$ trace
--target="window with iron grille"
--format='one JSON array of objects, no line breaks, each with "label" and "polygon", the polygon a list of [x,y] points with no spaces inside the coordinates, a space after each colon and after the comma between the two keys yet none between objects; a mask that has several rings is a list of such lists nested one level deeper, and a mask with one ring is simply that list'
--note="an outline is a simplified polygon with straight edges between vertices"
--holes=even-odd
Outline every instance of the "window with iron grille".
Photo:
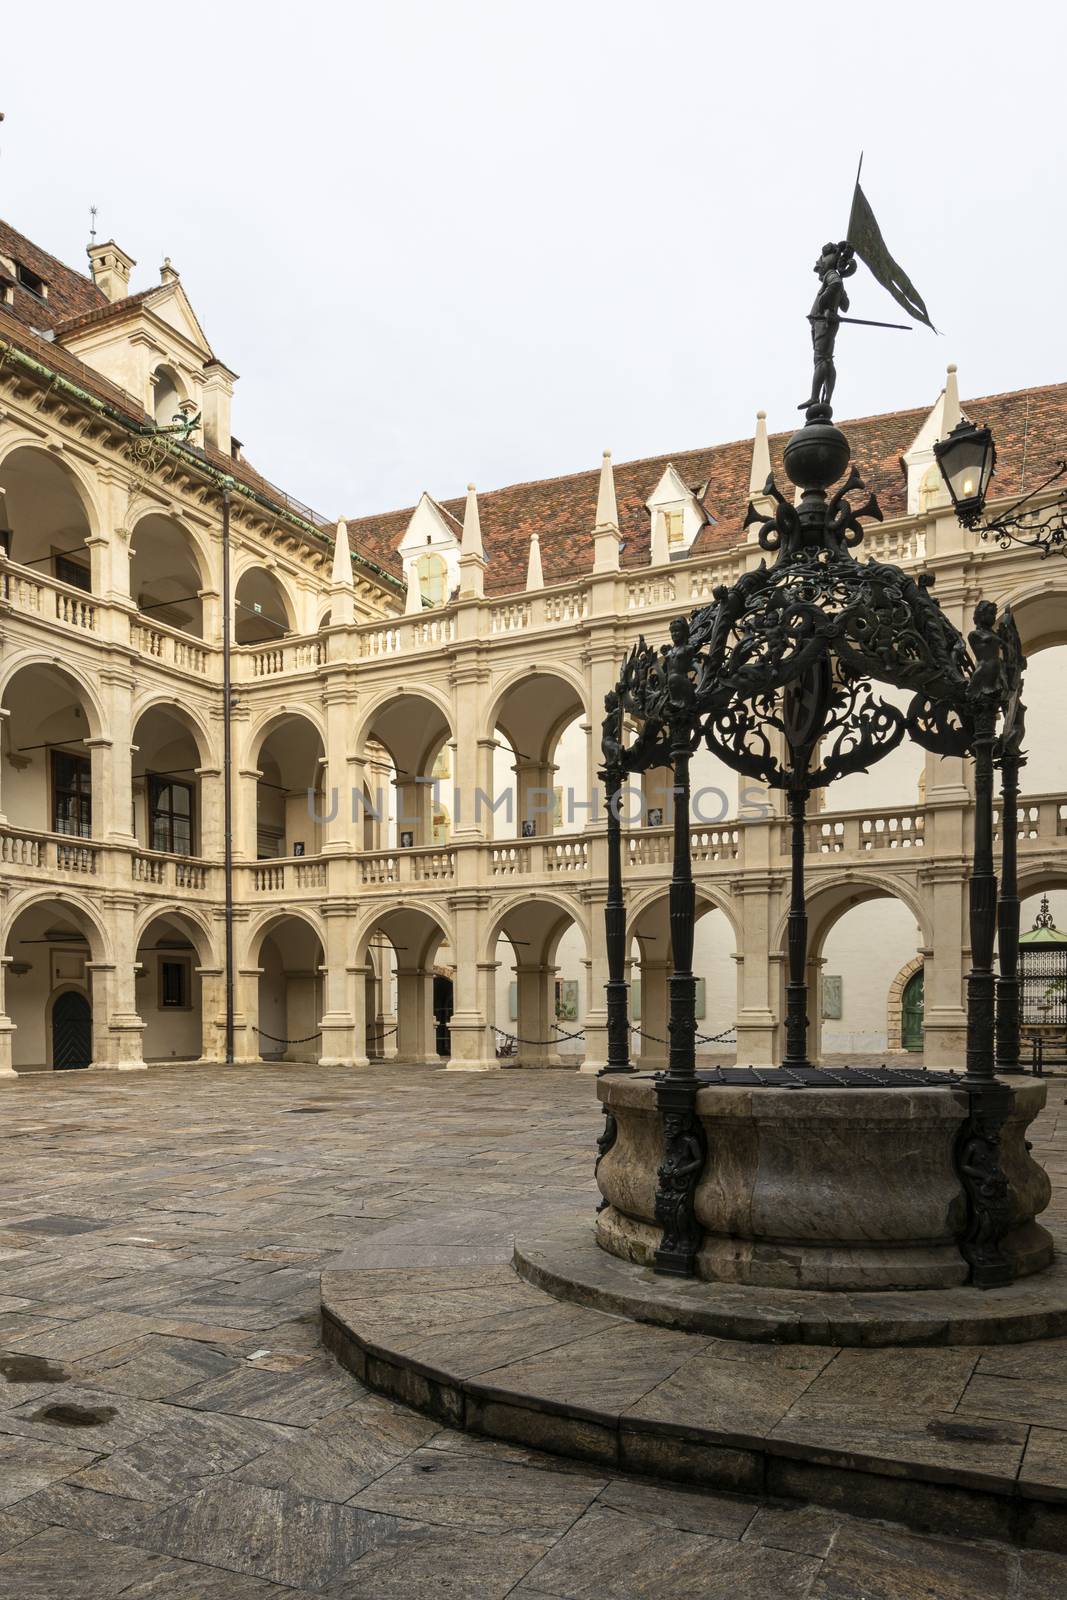
[{"label": "window with iron grille", "polygon": [[174,854],[189,855],[193,854],[193,833],[194,807],[192,786],[165,777],[149,777],[149,836],[151,849]]},{"label": "window with iron grille", "polygon": [[91,762],[88,757],[53,750],[51,763],[52,777],[52,828],[53,832],[90,838],[92,829]]}]

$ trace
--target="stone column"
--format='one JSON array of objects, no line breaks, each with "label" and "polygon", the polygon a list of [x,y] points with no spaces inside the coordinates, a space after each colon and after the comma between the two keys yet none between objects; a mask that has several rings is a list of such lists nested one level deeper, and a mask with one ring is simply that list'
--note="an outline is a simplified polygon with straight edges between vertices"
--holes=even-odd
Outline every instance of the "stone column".
[{"label": "stone column", "polygon": [[144,1070],[143,1049],[144,1024],[137,1011],[133,993],[134,977],[133,964],[90,961],[85,963],[90,985],[92,1012],[93,1056],[89,1069]]},{"label": "stone column", "polygon": [[546,1068],[563,1066],[554,1034],[555,1014],[555,986],[556,966],[544,963],[516,963],[518,1014],[515,1031],[518,1036],[517,1053],[512,1065]]},{"label": "stone column", "polygon": [[553,780],[556,768],[552,763],[534,759],[517,758],[513,769],[516,776],[516,812],[519,825],[518,832],[521,836],[523,822],[532,822],[536,837],[548,837],[553,831]]},{"label": "stone column", "polygon": [[201,981],[201,1061],[220,1063],[225,1059],[225,973],[221,966],[198,966],[195,970]]},{"label": "stone column", "polygon": [[964,974],[971,961],[968,907],[968,888],[961,861],[957,860],[931,864],[921,869],[920,878],[932,930],[931,949],[924,963],[924,1062],[931,1067],[943,1069],[965,1067],[966,1013],[963,1003]]},{"label": "stone column", "polygon": [[234,976],[234,1063],[257,1062],[263,1053],[257,1027],[259,1020],[259,999],[258,990],[261,968],[257,965],[243,965],[238,962]]},{"label": "stone column", "polygon": [[17,1026],[6,1013],[6,989],[7,969],[14,958],[3,954],[0,958],[0,1077],[17,1077],[12,1065],[13,1049],[13,1036]]},{"label": "stone column", "polygon": [[286,997],[284,1033],[287,1039],[281,1050],[285,1060],[295,1062],[318,1062],[320,1053],[320,1039],[312,1036],[319,1032],[319,973],[317,968],[305,969],[290,969],[285,972]]},{"label": "stone column", "polygon": [[[585,1054],[579,1070],[588,1074],[599,1073],[607,1064],[607,1031],[606,986],[608,979],[608,965],[604,910],[606,894],[597,889],[588,897],[590,940],[590,956],[584,963],[586,977],[585,1040]],[[596,877],[606,876],[606,863],[602,864],[604,840],[597,836],[590,843]]]},{"label": "stone column", "polygon": [[641,987],[641,1018],[637,1025],[641,1031],[639,1038],[639,1067],[642,1072],[666,1070],[668,1047],[664,1042],[668,1037],[668,978],[672,969],[670,962],[664,959],[649,958],[642,955],[640,967]]},{"label": "stone column", "polygon": [[323,905],[327,947],[325,956],[323,1010],[321,1021],[321,1048],[320,1065],[366,1065],[364,976],[365,968],[348,962],[348,930],[355,907],[346,902]]},{"label": "stone column", "polygon": [[132,720],[133,678],[126,672],[104,667],[98,675],[105,698],[109,724],[117,736],[86,739],[85,744],[92,751],[93,837],[131,845],[135,843],[132,822],[133,789],[132,768],[134,746],[131,742],[133,731]]},{"label": "stone column", "polygon": [[[448,1067],[449,1071],[471,1071],[494,1070],[499,1066],[489,1023],[491,1011],[488,985],[496,964],[479,962],[476,958],[485,937],[483,926],[488,899],[485,893],[471,890],[451,897],[450,904],[454,919],[456,956]],[[461,852],[464,857],[477,856],[477,850]]]},{"label": "stone column", "polygon": [[436,1064],[438,1059],[434,1045],[434,1027],[432,1005],[432,975],[425,967],[405,967],[397,966],[398,1059],[403,1063],[415,1065]]},{"label": "stone column", "polygon": [[[778,1036],[782,987],[782,951],[770,949],[780,894],[781,879],[759,871],[753,875],[735,878],[730,885],[740,924],[740,948],[737,954],[737,1064],[764,1067],[780,1065],[782,1053]],[[746,826],[743,835],[747,854],[752,835],[763,836],[757,841],[765,846],[775,825]]]},{"label": "stone column", "polygon": [[223,775],[221,767],[214,765],[197,768],[195,776],[200,780],[198,827],[199,840],[196,854],[208,861],[221,863],[224,853],[224,818]]},{"label": "stone column", "polygon": [[[324,690],[327,730],[323,799],[316,809],[321,812],[321,851],[326,854],[342,854],[363,848],[363,826],[365,813],[361,802],[366,764],[363,758],[350,749],[349,741],[356,713],[357,695],[354,684],[341,677],[334,677]],[[361,1044],[356,1053],[364,1054]]]}]

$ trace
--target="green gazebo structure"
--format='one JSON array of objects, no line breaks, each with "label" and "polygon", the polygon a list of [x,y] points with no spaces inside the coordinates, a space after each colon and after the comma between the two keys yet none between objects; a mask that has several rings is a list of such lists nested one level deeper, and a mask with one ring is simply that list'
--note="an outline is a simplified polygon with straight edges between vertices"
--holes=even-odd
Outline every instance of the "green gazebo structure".
[{"label": "green gazebo structure", "polygon": [[1067,933],[1055,927],[1046,894],[1042,900],[1033,928],[1019,937],[1019,973],[1021,993],[1021,1023],[1032,1041],[1034,1070],[1040,1072],[1055,1049],[1057,1057],[1067,1055]]}]

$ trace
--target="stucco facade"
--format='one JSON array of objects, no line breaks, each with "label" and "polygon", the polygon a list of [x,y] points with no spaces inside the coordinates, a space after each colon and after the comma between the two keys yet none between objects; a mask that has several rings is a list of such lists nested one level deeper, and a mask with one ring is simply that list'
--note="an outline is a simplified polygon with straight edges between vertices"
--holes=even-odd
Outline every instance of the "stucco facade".
[{"label": "stucco facade", "polygon": [[[99,304],[61,319],[44,340],[24,307],[0,307],[0,610],[0,972],[0,1071],[54,1066],[62,995],[80,994],[91,1009],[91,1063],[130,1070],[150,1061],[225,1056],[223,494],[230,497],[234,1053],[360,1064],[377,1055],[483,1071],[515,1061],[596,1070],[604,1062],[606,840],[596,777],[602,700],[636,637],[665,638],[668,621],[762,558],[740,527],[747,491],[759,497],[774,449],[759,418],[733,524],[709,512],[709,492],[662,459],[624,469],[643,489],[648,532],[638,565],[625,540],[610,457],[578,497],[583,558],[564,580],[537,527],[514,529],[520,556],[482,535],[479,495],[448,509],[424,494],[391,543],[369,526],[325,523],[249,469],[229,427],[234,376],[214,355],[168,263],[159,289],[133,298],[109,264],[98,267]],[[962,1061],[971,809],[963,763],[904,752],[873,775],[852,778],[809,824],[814,1050],[899,1048],[902,973],[925,967],[925,1058],[933,1065]],[[952,370],[944,391],[917,420],[899,460],[899,509],[866,535],[864,552],[935,574],[937,598],[964,632],[979,598],[1011,602],[1033,663],[1031,766],[1024,769],[1020,862],[1023,897],[1067,886],[1067,769],[1056,717],[1067,613],[1067,563],[987,546],[960,528],[932,471],[932,444],[960,414]],[[764,1064],[779,1057],[789,842],[778,796],[747,786],[708,760],[693,776],[706,795],[692,825],[706,1032],[736,1030],[738,1058]],[[639,1054],[658,1065],[666,1028],[668,819],[653,773],[628,838],[633,978],[640,981]],[[842,1016],[821,1021],[822,974],[841,978]],[[434,978],[452,989],[443,1046],[435,1022]],[[1027,392],[997,400],[1011,415],[1027,413]],[[187,432],[159,413],[171,404],[170,384]],[[503,1058],[501,1033],[520,1040]]]}]

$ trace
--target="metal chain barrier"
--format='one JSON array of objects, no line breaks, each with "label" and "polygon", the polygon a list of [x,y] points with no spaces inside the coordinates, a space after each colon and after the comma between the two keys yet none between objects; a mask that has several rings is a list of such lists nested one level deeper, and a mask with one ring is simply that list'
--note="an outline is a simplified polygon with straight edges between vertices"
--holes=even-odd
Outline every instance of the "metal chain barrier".
[{"label": "metal chain barrier", "polygon": [[[729,1027],[720,1034],[711,1036],[699,1034],[695,1034],[695,1042],[703,1044],[720,1042],[727,1043],[736,1043],[736,1024]],[[637,1034],[640,1038],[663,1045],[669,1046],[671,1040],[646,1033],[631,1022],[630,1027],[632,1033]]]},{"label": "metal chain barrier", "polygon": [[279,1038],[257,1026],[255,1031],[261,1036],[272,1041],[288,1045],[294,1045],[311,1041],[321,1037],[321,1030],[302,1038]]},{"label": "metal chain barrier", "polygon": [[564,1033],[556,1027],[556,1037],[549,1039],[529,1039],[513,1034],[494,1025],[489,1025],[496,1034],[503,1040],[509,1040],[513,1042],[536,1046],[553,1044],[571,1040],[582,1039],[586,1036],[584,1030],[573,1033]]}]

